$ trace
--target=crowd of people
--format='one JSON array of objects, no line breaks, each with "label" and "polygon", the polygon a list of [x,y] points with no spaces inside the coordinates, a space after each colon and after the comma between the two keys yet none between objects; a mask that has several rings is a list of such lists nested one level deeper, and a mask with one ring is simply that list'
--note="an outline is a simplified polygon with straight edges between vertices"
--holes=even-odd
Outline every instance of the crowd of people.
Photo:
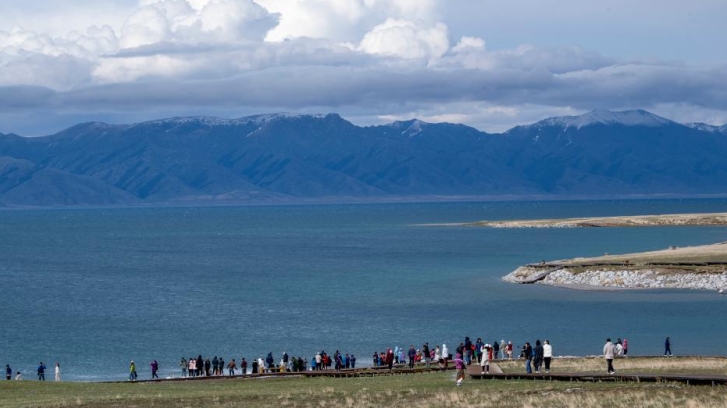
[{"label": "crowd of people", "polygon": [[[373,352],[372,359],[374,367],[393,369],[394,365],[398,367],[408,365],[412,370],[418,363],[430,368],[432,363],[443,369],[447,368],[450,361],[454,363],[457,370],[456,384],[461,385],[467,365],[478,364],[481,368],[481,374],[489,374],[491,360],[513,360],[513,342],[502,339],[500,342],[486,343],[480,337],[473,343],[470,337],[465,337],[452,356],[446,344],[437,345],[432,349],[426,341],[418,350],[412,343],[407,350],[398,346],[379,352]],[[354,354],[342,353],[337,350],[332,356],[321,350],[309,361],[302,357],[291,357],[285,351],[277,364],[271,351],[265,358],[259,357],[249,362],[243,356],[238,363],[234,358],[227,362],[222,357],[204,358],[200,355],[187,359],[182,357],[179,363],[182,377],[235,376],[240,369],[240,375],[280,372],[299,372],[306,371],[356,369],[356,358]],[[526,373],[549,373],[553,356],[553,348],[548,339],[541,342],[538,338],[533,345],[527,341],[521,348],[518,358],[524,361]],[[603,356],[607,363],[607,372],[614,375],[613,359],[619,357],[627,357],[629,348],[628,340],[619,338],[613,343],[609,337],[603,348]],[[155,359],[150,363],[151,379],[158,379],[159,363]],[[45,381],[46,365],[41,361],[37,367],[38,381]],[[135,381],[138,377],[136,365],[132,360],[129,367],[129,381]],[[55,381],[61,381],[60,364],[55,362]],[[665,341],[665,355],[671,355],[671,342],[668,336]],[[6,380],[13,379],[13,369],[6,363]],[[22,373],[17,371],[14,378],[18,380],[22,379]]]}]

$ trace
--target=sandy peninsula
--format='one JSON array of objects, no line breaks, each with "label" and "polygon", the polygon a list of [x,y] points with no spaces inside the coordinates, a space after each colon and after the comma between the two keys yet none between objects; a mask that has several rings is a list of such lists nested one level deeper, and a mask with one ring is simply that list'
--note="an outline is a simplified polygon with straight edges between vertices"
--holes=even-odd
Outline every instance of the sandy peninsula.
[{"label": "sandy peninsula", "polygon": [[674,247],[657,251],[586,258],[579,258],[525,265],[504,277],[502,280],[513,283],[534,283],[570,287],[576,289],[652,289],[661,288],[713,290],[722,291],[727,290],[727,243],[678,248]]},{"label": "sandy peninsula", "polygon": [[600,217],[557,219],[525,220],[495,221],[481,221],[464,225],[498,228],[573,228],[596,227],[641,227],[664,226],[704,226],[727,225],[727,213],[703,213],[699,214],[674,214],[631,216]]}]

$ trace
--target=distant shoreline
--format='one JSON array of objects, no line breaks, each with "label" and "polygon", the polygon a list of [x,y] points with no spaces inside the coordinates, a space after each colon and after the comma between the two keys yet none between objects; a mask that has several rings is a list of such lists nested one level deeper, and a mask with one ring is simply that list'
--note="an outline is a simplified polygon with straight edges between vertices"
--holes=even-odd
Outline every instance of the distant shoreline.
[{"label": "distant shoreline", "polygon": [[619,255],[607,255],[589,258],[579,258],[525,265],[502,278],[505,282],[525,284],[535,283],[584,290],[653,289],[693,289],[719,291],[721,293],[727,291],[727,243],[680,248],[673,247],[665,250]]},{"label": "distant shoreline", "polygon": [[499,228],[583,228],[606,227],[647,227],[670,226],[716,226],[727,225],[727,213],[695,213],[691,214],[675,214],[628,216],[597,217],[559,219],[520,220],[502,221],[482,221],[471,223],[465,225]]}]

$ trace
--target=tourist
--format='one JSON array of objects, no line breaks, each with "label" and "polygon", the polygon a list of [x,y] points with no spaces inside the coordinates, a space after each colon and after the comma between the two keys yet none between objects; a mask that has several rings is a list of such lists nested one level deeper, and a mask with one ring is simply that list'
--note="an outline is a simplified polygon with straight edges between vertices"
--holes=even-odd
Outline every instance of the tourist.
[{"label": "tourist", "polygon": [[38,381],[45,381],[45,377],[44,375],[46,367],[44,363],[42,362],[40,362],[38,367],[37,368]]},{"label": "tourist", "polygon": [[[319,370],[321,369],[322,359],[321,353],[317,353],[313,361],[315,361],[315,366],[317,370]],[[374,356],[377,357],[377,355],[378,354],[374,353]]]},{"label": "tourist", "polygon": [[435,362],[437,362],[441,369],[442,365],[441,356],[441,352],[439,346],[437,345],[434,350],[433,354],[433,358]]},{"label": "tourist", "polygon": [[262,358],[263,357],[259,357],[257,361],[258,363],[258,373],[261,374],[263,373],[265,368],[264,366],[264,362]]},{"label": "tourist", "polygon": [[58,362],[56,362],[54,370],[54,375],[55,373],[54,380],[56,382],[60,382],[61,380],[60,366]]},{"label": "tourist", "polygon": [[154,360],[150,363],[151,371],[151,379],[157,378],[156,379],[160,378],[157,376],[158,364],[156,360]]},{"label": "tourist", "polygon": [[196,377],[196,359],[192,357],[189,360],[189,366],[188,368],[190,377]]},{"label": "tourist", "polygon": [[282,359],[284,367],[285,366],[287,366],[289,361],[289,357],[286,351],[284,351],[283,354]]},{"label": "tourist", "polygon": [[182,373],[182,378],[187,377],[187,373],[188,365],[187,360],[183,357],[182,357],[179,365],[181,369]]},{"label": "tourist", "polygon": [[619,338],[616,343],[615,345],[616,355],[614,356],[618,357],[622,357],[623,355],[623,349],[622,340]]},{"label": "tourist", "polygon": [[507,348],[507,344],[506,344],[504,339],[502,339],[500,343],[500,348],[499,346],[500,352],[500,359],[505,359]]},{"label": "tourist", "polygon": [[672,356],[671,347],[670,337],[666,337],[664,345],[665,346],[665,350],[664,355],[667,356],[667,355]]},{"label": "tourist", "polygon": [[219,357],[218,366],[218,374],[219,376],[223,376],[224,374],[225,362],[223,358],[221,357]]},{"label": "tourist", "polygon": [[529,342],[526,342],[522,350],[522,356],[525,360],[525,363],[526,373],[530,374],[532,373],[531,362],[533,355],[533,351],[532,347]]},{"label": "tourist", "polygon": [[509,341],[506,348],[507,352],[508,359],[511,360],[512,358],[513,350],[513,346],[511,341]]},{"label": "tourist", "polygon": [[409,367],[410,369],[414,369],[414,367],[416,359],[416,355],[417,353],[412,343],[408,351]]},{"label": "tourist", "polygon": [[203,374],[204,365],[204,361],[201,355],[201,354],[197,356],[196,362],[196,366],[197,376],[202,376]]},{"label": "tourist", "polygon": [[483,344],[480,351],[481,357],[480,363],[482,370],[481,374],[489,374],[490,360],[490,344]]},{"label": "tourist", "polygon": [[355,369],[356,359],[354,354],[351,354],[350,358],[351,366],[352,369]]},{"label": "tourist", "polygon": [[604,346],[603,351],[603,355],[607,362],[607,369],[609,374],[614,374],[615,372],[612,363],[614,358],[615,348],[614,344],[612,343],[610,338],[608,338]]},{"label": "tourist", "polygon": [[472,354],[472,349],[473,345],[469,337],[467,336],[466,335],[465,340],[463,346],[463,357],[466,365],[467,365],[471,364]]},{"label": "tourist", "polygon": [[251,374],[257,374],[258,372],[258,360],[254,359],[252,360],[251,369]]},{"label": "tourist", "polygon": [[137,375],[136,368],[134,361],[133,360],[130,362],[129,375],[129,379],[130,381],[134,381],[137,379]]},{"label": "tourist", "polygon": [[449,355],[447,346],[443,342],[442,349],[442,354],[441,356],[442,368],[447,370],[448,364]]},{"label": "tourist", "polygon": [[552,358],[552,347],[549,342],[550,341],[546,339],[543,346],[543,356],[545,367],[545,372],[549,374],[551,360]]},{"label": "tourist", "polygon": [[476,363],[480,363],[481,361],[481,354],[485,343],[483,342],[481,338],[477,338],[477,340],[475,343],[475,349],[474,354]]},{"label": "tourist", "polygon": [[424,359],[425,365],[428,369],[430,367],[430,363],[431,359],[430,350],[427,342],[426,341],[422,347],[422,352]]},{"label": "tourist", "polygon": [[500,351],[500,346],[498,342],[496,340],[492,345],[492,358],[493,360],[498,358],[498,355]]},{"label": "tourist", "polygon": [[209,358],[206,358],[204,362],[204,365],[205,375],[209,377],[210,375],[211,362],[210,362]]},{"label": "tourist", "polygon": [[344,364],[346,369],[350,369],[351,367],[350,357],[348,353],[347,352],[344,358]]},{"label": "tourist", "polygon": [[17,381],[22,380],[22,376],[21,372],[17,371],[19,372],[16,372],[15,379]]},{"label": "tourist", "polygon": [[213,375],[216,376],[220,375],[219,372],[219,361],[217,356],[216,355],[212,358],[214,359],[211,361],[213,371]]},{"label": "tourist", "polygon": [[266,369],[270,372],[274,371],[274,359],[272,353],[273,352],[269,352],[267,356],[265,361],[267,364]]},{"label": "tourist", "polygon": [[455,366],[457,370],[456,377],[456,385],[461,386],[465,376],[465,362],[462,357],[461,353],[457,353],[454,358]]},{"label": "tourist", "polygon": [[230,376],[234,376],[235,374],[236,368],[237,368],[235,359],[233,358],[228,364],[227,366],[228,370],[228,375]]},{"label": "tourist", "polygon": [[12,376],[12,370],[8,363],[7,365],[6,363],[6,369],[5,367],[6,375],[6,380],[10,380]]},{"label": "tourist", "polygon": [[537,340],[536,341],[536,345],[533,351],[534,356],[534,360],[535,372],[539,374],[540,374],[540,367],[541,367],[544,355],[544,351],[541,343],[539,339]]},{"label": "tourist", "polygon": [[626,338],[624,338],[623,341],[623,353],[624,357],[627,357],[628,351],[628,342]]},{"label": "tourist", "polygon": [[240,366],[241,368],[241,373],[243,376],[246,375],[247,371],[247,368],[248,364],[245,358],[243,357],[241,360]]},{"label": "tourist", "polygon": [[390,348],[388,348],[387,353],[385,357],[388,368],[390,371],[393,367],[394,359],[394,353],[392,349]]}]

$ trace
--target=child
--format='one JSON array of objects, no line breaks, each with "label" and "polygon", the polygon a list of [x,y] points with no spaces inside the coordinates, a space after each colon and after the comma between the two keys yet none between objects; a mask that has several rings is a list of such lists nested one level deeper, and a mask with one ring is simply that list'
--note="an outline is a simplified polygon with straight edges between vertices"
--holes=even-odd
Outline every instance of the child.
[{"label": "child", "polygon": [[461,353],[457,353],[454,358],[454,362],[457,370],[456,379],[456,384],[457,386],[461,386],[465,375],[464,370],[465,372],[465,363],[464,361]]}]

